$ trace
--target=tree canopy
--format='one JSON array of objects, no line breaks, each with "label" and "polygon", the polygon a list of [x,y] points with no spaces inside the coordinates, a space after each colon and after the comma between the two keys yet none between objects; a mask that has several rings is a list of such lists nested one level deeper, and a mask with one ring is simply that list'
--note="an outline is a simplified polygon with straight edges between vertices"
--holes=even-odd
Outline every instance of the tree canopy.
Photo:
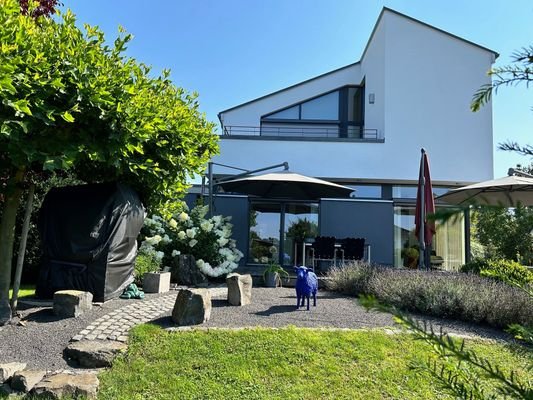
[{"label": "tree canopy", "polygon": [[184,193],[187,176],[200,171],[211,155],[217,151],[216,139],[212,132],[213,127],[198,110],[197,98],[174,86],[166,70],[161,77],[151,78],[149,67],[123,55],[132,36],[122,32],[111,47],[106,44],[103,33],[97,28],[85,25],[85,32],[76,27],[74,15],[68,10],[57,22],[48,18],[29,18],[21,14],[19,4],[14,0],[0,0],[0,40],[2,44],[0,56],[0,95],[3,103],[0,109],[0,159],[2,170],[32,169],[47,170],[75,168],[82,178],[114,180],[120,179],[133,185],[152,203]]},{"label": "tree canopy", "polygon": [[154,206],[181,196],[187,188],[187,178],[202,171],[209,158],[218,151],[217,138],[213,131],[214,124],[209,122],[199,110],[197,97],[172,84],[168,70],[155,77],[150,67],[124,55],[132,36],[121,30],[112,44],[106,42],[103,32],[96,27],[86,25],[80,29],[72,12],[59,13],[54,19],[38,15],[40,3],[30,2],[30,9],[24,9],[17,0],[0,0],[0,188],[3,192],[2,217],[0,224],[0,311],[7,295],[16,211],[20,200],[21,186],[32,173],[57,170],[70,170],[80,179],[91,182],[119,180],[136,188],[146,204]]}]

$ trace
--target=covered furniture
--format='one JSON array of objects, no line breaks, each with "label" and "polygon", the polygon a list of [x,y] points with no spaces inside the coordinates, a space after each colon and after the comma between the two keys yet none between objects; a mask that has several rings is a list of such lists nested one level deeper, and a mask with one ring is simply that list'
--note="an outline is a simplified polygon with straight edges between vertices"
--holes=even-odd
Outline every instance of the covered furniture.
[{"label": "covered furniture", "polygon": [[336,254],[335,237],[329,236],[317,236],[311,246],[311,257],[313,272],[315,268],[315,263],[323,261],[327,261],[332,262],[334,266],[336,263]]},{"label": "covered furniture", "polygon": [[340,249],[342,256],[343,260],[360,260],[364,258],[365,246],[365,238],[346,238],[340,241],[341,246]]},{"label": "covered furniture", "polygon": [[137,237],[144,222],[145,210],[136,192],[127,186],[116,183],[107,183],[55,188],[49,191],[41,207],[38,226],[43,248],[43,257],[36,292],[39,297],[52,298],[54,291],[70,289],[92,292],[94,301],[101,302],[119,296],[125,287],[133,281],[133,271],[137,248]]}]

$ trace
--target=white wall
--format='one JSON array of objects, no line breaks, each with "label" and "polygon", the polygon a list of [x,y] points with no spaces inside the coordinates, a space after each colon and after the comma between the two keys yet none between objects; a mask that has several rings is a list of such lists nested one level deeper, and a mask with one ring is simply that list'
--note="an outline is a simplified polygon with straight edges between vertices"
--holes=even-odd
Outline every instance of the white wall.
[{"label": "white wall", "polygon": [[[221,139],[221,154],[213,161],[253,169],[288,160],[292,171],[324,178],[344,178],[416,180],[418,176],[420,148],[425,147],[428,152],[433,181],[468,182],[480,181],[492,178],[493,162],[492,116],[490,104],[477,113],[472,113],[468,107],[475,91],[490,80],[486,74],[494,58],[492,53],[385,9],[361,63],[307,83],[228,112],[223,115],[225,125],[244,125],[259,126],[262,115],[340,86],[348,84],[358,84],[364,75],[366,80],[365,107],[365,128],[378,130],[385,139],[384,143],[259,140]],[[369,93],[375,93],[375,104],[368,104]]]},{"label": "white wall", "polygon": [[359,84],[362,78],[360,64],[355,64],[318,78],[306,83],[258,100],[252,103],[221,113],[221,118],[225,126],[250,126],[259,127],[261,116],[318,95],[348,84]]}]

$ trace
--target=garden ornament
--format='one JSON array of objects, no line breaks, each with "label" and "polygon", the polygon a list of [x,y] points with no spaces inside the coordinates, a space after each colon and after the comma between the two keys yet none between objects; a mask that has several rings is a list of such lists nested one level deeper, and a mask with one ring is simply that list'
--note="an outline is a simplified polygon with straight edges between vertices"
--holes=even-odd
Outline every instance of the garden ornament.
[{"label": "garden ornament", "polygon": [[304,306],[305,299],[307,299],[307,310],[311,309],[310,308],[310,296],[313,295],[313,304],[316,308],[316,297],[318,289],[318,280],[316,274],[304,266],[300,266],[295,268],[297,279],[296,283],[297,307]]}]

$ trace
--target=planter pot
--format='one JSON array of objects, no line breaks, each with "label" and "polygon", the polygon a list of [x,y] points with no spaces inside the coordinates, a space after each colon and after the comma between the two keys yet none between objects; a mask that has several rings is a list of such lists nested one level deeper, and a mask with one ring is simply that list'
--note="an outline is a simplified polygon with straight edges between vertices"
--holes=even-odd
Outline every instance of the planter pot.
[{"label": "planter pot", "polygon": [[162,293],[170,291],[170,282],[171,272],[160,272],[158,273],[145,273],[143,276],[143,291],[147,293]]},{"label": "planter pot", "polygon": [[264,282],[266,287],[277,287],[279,284],[279,279],[280,281],[279,274],[276,272],[266,272],[264,276]]}]

